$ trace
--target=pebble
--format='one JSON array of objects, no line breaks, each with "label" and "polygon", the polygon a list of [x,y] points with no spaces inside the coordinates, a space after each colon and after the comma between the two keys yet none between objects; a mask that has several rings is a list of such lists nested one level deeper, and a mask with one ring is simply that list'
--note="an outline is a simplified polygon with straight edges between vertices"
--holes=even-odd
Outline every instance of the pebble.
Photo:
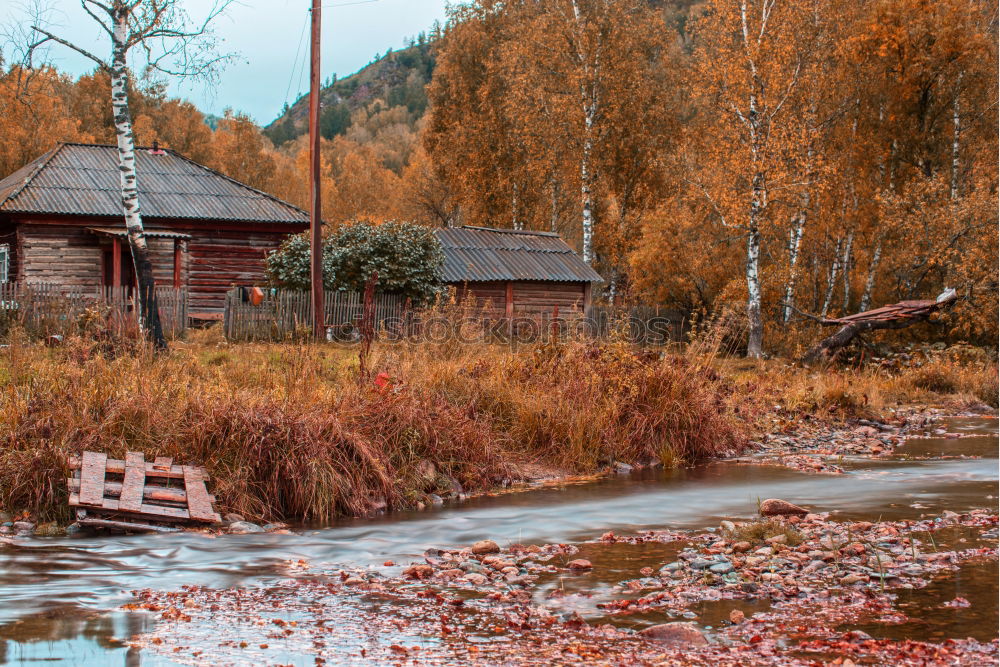
[{"label": "pebble", "polygon": [[260,533],[264,532],[264,528],[254,523],[244,521],[235,521],[228,526],[227,531],[231,534],[239,534]]},{"label": "pebble", "polygon": [[843,585],[851,585],[868,581],[869,577],[852,573],[840,579],[840,583]]},{"label": "pebble", "polygon": [[499,553],[500,549],[496,542],[489,540],[482,540],[474,543],[471,548],[472,553],[476,555]]},{"label": "pebble", "polygon": [[566,566],[570,569],[577,570],[581,570],[590,569],[594,566],[592,564],[589,560],[583,559],[577,559],[569,562]]},{"label": "pebble", "polygon": [[487,583],[488,579],[484,575],[477,573],[470,573],[465,574],[464,579],[469,583],[478,586]]},{"label": "pebble", "polygon": [[742,553],[750,550],[752,547],[751,543],[746,541],[742,541],[734,544],[732,548],[735,553]]},{"label": "pebble", "polygon": [[738,609],[733,609],[730,613],[729,618],[731,623],[737,625],[741,623],[745,620],[745,616],[744,612]]},{"label": "pebble", "polygon": [[673,622],[653,626],[646,628],[639,633],[645,637],[666,644],[681,646],[702,646],[707,645],[708,641],[695,623],[685,622]]},{"label": "pebble", "polygon": [[720,524],[720,528],[725,531],[732,533],[737,529],[735,525],[732,521],[724,520]]},{"label": "pebble", "polygon": [[727,562],[722,562],[713,565],[708,568],[710,572],[717,574],[726,574],[734,571],[734,567],[731,563]]}]

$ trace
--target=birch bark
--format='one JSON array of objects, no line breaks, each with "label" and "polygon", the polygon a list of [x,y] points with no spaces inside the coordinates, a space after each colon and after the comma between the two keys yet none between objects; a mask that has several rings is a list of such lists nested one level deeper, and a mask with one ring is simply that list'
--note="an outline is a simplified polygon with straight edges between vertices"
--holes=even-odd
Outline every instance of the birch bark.
[{"label": "birch bark", "polygon": [[141,216],[137,184],[134,138],[127,96],[128,71],[126,61],[129,9],[122,7],[115,12],[112,38],[111,87],[111,98],[117,138],[121,196],[128,241],[135,269],[140,326],[156,347],[162,349],[166,346],[159,315],[152,268]]},{"label": "birch bark", "polygon": [[828,277],[827,286],[820,315],[825,318],[829,311],[837,278],[840,272],[841,257],[844,241],[842,238],[838,238],[833,260]]}]

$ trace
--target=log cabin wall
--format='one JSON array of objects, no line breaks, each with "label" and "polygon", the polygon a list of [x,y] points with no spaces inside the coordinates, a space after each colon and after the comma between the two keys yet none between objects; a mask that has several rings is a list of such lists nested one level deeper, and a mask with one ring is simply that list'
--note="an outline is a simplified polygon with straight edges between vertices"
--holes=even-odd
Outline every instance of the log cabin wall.
[{"label": "log cabin wall", "polygon": [[552,315],[557,306],[560,316],[582,315],[586,306],[587,294],[587,284],[578,282],[531,281],[484,281],[454,284],[457,302],[461,304],[473,299],[476,308],[483,308],[490,303],[492,313],[498,316],[507,316],[507,305],[508,283],[511,287],[512,305],[512,316],[523,316]]},{"label": "log cabin wall", "polygon": [[585,303],[585,283],[557,282],[546,282],[513,282],[513,303],[514,315],[552,315],[556,307],[561,317],[566,317],[583,314]]},{"label": "log cabin wall", "polygon": [[[190,239],[183,241],[170,238],[147,237],[156,283],[189,287],[189,312],[202,314],[223,312],[226,292],[235,285],[261,285],[266,281],[264,260],[289,234],[301,231],[303,226],[278,227],[248,224],[242,229],[233,226],[228,229],[208,228],[208,223],[170,220],[148,220],[146,227],[149,232],[162,231],[177,232],[189,235]],[[104,219],[77,220],[70,224],[60,221],[22,219],[11,225],[12,243],[11,279],[25,282],[52,283],[69,287],[94,287],[104,284],[106,252],[112,248],[112,238],[94,233],[87,227],[113,227],[114,222]],[[125,255],[123,263],[129,261],[126,241],[122,239]],[[175,253],[180,264],[175,275]]]},{"label": "log cabin wall", "polygon": [[202,232],[188,228],[186,231],[193,237],[188,241],[187,261],[188,265],[189,308],[193,312],[204,313],[223,312],[226,292],[233,286],[262,285],[266,280],[264,260],[269,253],[277,248],[290,232],[242,231],[224,231]]},{"label": "log cabin wall", "polygon": [[[93,233],[84,225],[97,226],[108,221],[89,221],[80,226],[21,223],[16,232],[16,272],[12,272],[18,281],[32,283],[51,283],[69,287],[96,287],[105,283],[105,251],[112,249],[112,239]],[[173,285],[174,267],[174,239],[150,238],[147,241],[153,266],[154,278],[161,285]],[[182,271],[181,281],[185,279]]]}]

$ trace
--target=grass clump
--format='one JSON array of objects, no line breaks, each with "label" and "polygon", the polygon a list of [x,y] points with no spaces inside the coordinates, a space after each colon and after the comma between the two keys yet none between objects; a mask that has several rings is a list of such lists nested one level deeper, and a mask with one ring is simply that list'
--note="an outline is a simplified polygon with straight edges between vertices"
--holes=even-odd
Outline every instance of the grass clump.
[{"label": "grass clump", "polygon": [[762,519],[735,525],[735,530],[722,530],[721,535],[729,540],[737,542],[748,542],[755,546],[764,544],[768,538],[784,535],[786,539],[784,543],[790,546],[796,546],[802,543],[806,537],[792,526],[782,521],[774,519]]}]

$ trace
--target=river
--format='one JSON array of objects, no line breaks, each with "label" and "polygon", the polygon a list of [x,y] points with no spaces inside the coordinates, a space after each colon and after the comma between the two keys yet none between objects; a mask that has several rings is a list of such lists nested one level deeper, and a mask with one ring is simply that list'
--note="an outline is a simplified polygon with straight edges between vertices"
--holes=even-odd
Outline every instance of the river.
[{"label": "river", "polygon": [[[288,576],[283,564],[300,558],[314,564],[375,565],[387,560],[403,562],[419,557],[427,548],[468,544],[484,538],[517,543],[587,542],[610,530],[623,534],[645,529],[700,529],[717,525],[722,518],[752,518],[759,498],[784,498],[818,511],[829,511],[832,519],[914,519],[950,511],[997,507],[998,455],[997,419],[958,418],[945,421],[946,430],[975,437],[911,439],[889,459],[847,459],[844,475],[814,475],[779,467],[721,462],[671,470],[649,470],[595,482],[481,497],[430,511],[397,513],[381,518],[340,522],[330,527],[303,527],[291,535],[259,534],[209,536],[196,532],[147,536],[88,536],[26,539],[16,545],[0,545],[0,664],[27,664],[41,661],[77,665],[127,664],[170,665],[169,659],[130,651],[122,640],[146,630],[148,615],[114,611],[131,598],[129,591],[144,588],[171,590],[190,584],[219,588],[250,587]],[[920,640],[975,635],[986,641],[996,636],[997,588],[995,566],[964,568],[956,576],[910,594],[903,603],[918,621],[896,631]],[[589,585],[597,595],[580,606],[582,615],[596,617],[600,592],[615,576],[615,559],[649,560],[650,565],[663,563],[663,553],[621,552],[583,544],[584,553],[598,565],[596,578],[577,580],[575,586]],[[939,600],[961,595],[974,603],[969,610],[940,611]],[[698,622],[710,626],[715,615],[707,609]],[[965,455],[978,458],[926,458]]]}]

